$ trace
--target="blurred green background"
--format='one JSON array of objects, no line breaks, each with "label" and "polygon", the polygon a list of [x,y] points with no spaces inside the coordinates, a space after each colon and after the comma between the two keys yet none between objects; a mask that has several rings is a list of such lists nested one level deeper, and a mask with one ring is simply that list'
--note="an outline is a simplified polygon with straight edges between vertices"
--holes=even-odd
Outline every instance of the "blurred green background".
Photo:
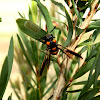
[{"label": "blurred green background", "polygon": [[[23,14],[25,14],[25,15],[27,19],[28,8],[28,4],[30,4],[31,0],[0,0],[0,17],[2,18],[2,22],[0,22],[0,70],[6,55],[7,55],[10,41],[11,36],[16,34],[18,31],[16,23],[16,19],[20,17],[18,13],[19,12]],[[11,77],[12,80],[16,80],[18,77],[20,81],[21,79],[19,74],[19,70],[18,70],[16,62],[14,61],[12,72]],[[3,100],[7,100],[7,97],[12,93],[14,93],[12,89],[10,88],[10,84],[8,84],[6,91],[4,95]],[[50,0],[46,0],[45,2],[42,0],[41,0],[45,6],[47,5],[48,10],[50,6],[50,5],[48,6],[47,4],[52,4],[47,2],[50,2]],[[100,19],[100,12],[98,12],[94,17],[94,19]],[[12,99],[14,100],[17,100],[16,96],[12,95]],[[57,0],[60,2],[62,1],[63,3],[63,0]],[[83,39],[87,38],[85,37],[87,36],[83,36]],[[84,18],[86,15],[85,13],[85,15]],[[98,39],[99,41],[99,36]]]}]

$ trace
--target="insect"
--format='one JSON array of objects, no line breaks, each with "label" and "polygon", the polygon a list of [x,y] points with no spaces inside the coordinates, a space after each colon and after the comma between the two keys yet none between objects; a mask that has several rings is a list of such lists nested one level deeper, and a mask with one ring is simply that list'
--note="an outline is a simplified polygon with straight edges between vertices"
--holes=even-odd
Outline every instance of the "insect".
[{"label": "insect", "polygon": [[[47,49],[48,52],[49,50],[49,57],[44,56],[46,57],[45,58],[42,64],[41,70],[40,73],[41,76],[45,66],[51,64],[50,63],[50,58],[51,56],[50,55],[57,55],[58,51],[60,50],[70,58],[72,58],[72,55],[74,55],[78,57],[84,59],[81,57],[82,56],[77,53],[68,49],[67,48],[62,46],[63,45],[58,44],[56,40],[54,39],[55,37],[51,34],[46,34],[46,36],[42,38],[41,39],[41,40],[45,45],[46,43]],[[52,31],[50,33],[56,28],[55,26]],[[47,67],[48,67],[49,66],[47,66]]]},{"label": "insect", "polygon": [[[38,40],[43,43],[46,44],[47,48],[47,51],[44,59],[42,65],[40,72],[40,77],[45,69],[45,67],[48,68],[50,64],[50,59],[51,55],[57,55],[58,51],[60,50],[70,58],[72,58],[73,55],[78,56],[76,57],[82,58],[79,54],[75,52],[68,49],[68,48],[61,46],[63,45],[58,44],[56,40],[54,39],[55,37],[51,34],[49,34],[45,31],[35,24],[28,20],[19,18],[19,19],[16,20],[17,23],[20,29],[26,34],[37,40]],[[51,30],[52,31],[48,33],[50,33],[57,27],[55,27]]]}]

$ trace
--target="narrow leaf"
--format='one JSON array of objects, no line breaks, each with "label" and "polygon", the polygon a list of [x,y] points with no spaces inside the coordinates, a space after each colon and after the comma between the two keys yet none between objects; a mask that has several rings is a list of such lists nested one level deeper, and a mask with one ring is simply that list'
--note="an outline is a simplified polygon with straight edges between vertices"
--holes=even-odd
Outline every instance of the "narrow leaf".
[{"label": "narrow leaf", "polygon": [[57,2],[53,0],[51,0],[53,3],[61,8],[61,10],[65,12],[67,21],[68,23],[68,35],[67,39],[64,44],[64,46],[67,46],[71,41],[72,36],[73,32],[73,28],[72,21],[66,9],[62,4]]},{"label": "narrow leaf", "polygon": [[21,40],[18,34],[17,33],[17,37],[21,48],[23,53],[26,58],[26,59],[32,70],[35,74],[36,75],[35,71],[34,70],[31,62],[26,52]]},{"label": "narrow leaf", "polygon": [[57,81],[57,78],[46,91],[42,96],[43,98],[52,88],[53,90],[53,88]]},{"label": "narrow leaf", "polygon": [[98,57],[98,55],[96,55],[95,60],[93,62],[89,75],[88,80],[82,90],[79,96],[79,98],[87,91],[88,91],[93,83],[94,74],[93,76],[92,74],[93,70],[96,64]]},{"label": "narrow leaf", "polygon": [[87,100],[85,99],[91,100],[99,91],[100,87],[96,87],[96,88],[91,89],[87,91],[84,91],[86,92],[77,99],[79,100]]},{"label": "narrow leaf", "polygon": [[95,76],[94,81],[94,87],[97,86],[98,82],[97,79],[98,81],[98,77],[100,74],[100,53],[98,53],[98,56],[97,61],[95,67],[96,65],[95,69],[94,78]]},{"label": "narrow leaf", "polygon": [[0,18],[0,23],[2,20],[0,16]]},{"label": "narrow leaf", "polygon": [[76,79],[80,77],[90,70],[93,64],[93,62],[95,59],[94,57],[93,59],[89,59],[91,60],[89,61],[79,69],[77,73],[74,75],[73,79]]},{"label": "narrow leaf", "polygon": [[34,91],[34,87],[29,79],[23,70],[22,71],[23,75],[25,79],[31,87],[31,89],[32,87]]},{"label": "narrow leaf", "polygon": [[76,85],[83,85],[87,82],[85,81],[79,81],[81,82],[76,82],[72,84],[71,85],[71,86]]},{"label": "narrow leaf", "polygon": [[62,97],[61,100],[66,100],[67,98],[67,92],[66,92],[68,87],[69,87],[70,84],[69,84],[65,86],[62,93]]},{"label": "narrow leaf", "polygon": [[75,90],[67,91],[65,92],[72,93],[79,92],[83,89],[79,89]]},{"label": "narrow leaf", "polygon": [[52,20],[51,19],[48,11],[46,7],[38,0],[33,0],[37,2],[37,6],[38,6],[41,12],[45,19],[47,27],[48,32],[50,32],[53,28]]},{"label": "narrow leaf", "polygon": [[97,96],[90,100],[100,100],[100,95]]},{"label": "narrow leaf", "polygon": [[12,100],[12,93],[8,98],[8,100]]},{"label": "narrow leaf", "polygon": [[71,0],[73,5],[73,7],[78,19],[79,19],[80,23],[82,23],[82,19],[79,12],[76,7],[75,4],[74,0]]},{"label": "narrow leaf", "polygon": [[35,39],[40,39],[44,37],[45,37],[45,36],[47,33],[37,25],[28,20],[19,18],[19,19],[16,20],[16,21],[18,25],[21,30],[22,31],[26,34]]},{"label": "narrow leaf", "polygon": [[21,100],[21,98],[16,90],[14,85],[10,79],[10,83],[13,90],[18,99],[19,100]]},{"label": "narrow leaf", "polygon": [[4,63],[2,67],[0,78],[0,100],[1,100],[5,91],[7,84],[9,80],[12,68],[13,60],[13,37],[11,37],[10,44],[9,48],[8,55],[5,59]]},{"label": "narrow leaf", "polygon": [[37,98],[37,94],[36,90],[34,90],[30,93],[29,98],[29,100],[39,100]]}]

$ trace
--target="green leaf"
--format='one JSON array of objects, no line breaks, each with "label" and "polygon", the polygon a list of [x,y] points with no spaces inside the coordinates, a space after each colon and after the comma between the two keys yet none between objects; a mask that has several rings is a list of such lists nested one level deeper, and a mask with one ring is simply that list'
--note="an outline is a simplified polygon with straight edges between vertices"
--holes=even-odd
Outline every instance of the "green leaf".
[{"label": "green leaf", "polygon": [[93,79],[95,78],[93,74],[92,76],[93,70],[94,69],[97,62],[98,56],[99,55],[96,55],[95,60],[93,62],[89,75],[88,80],[82,90],[79,96],[79,98],[87,91],[88,91],[93,83]]},{"label": "green leaf", "polygon": [[8,98],[8,100],[12,100],[12,93]]},{"label": "green leaf", "polygon": [[100,95],[97,96],[90,100],[100,100]]},{"label": "green leaf", "polygon": [[46,91],[42,96],[43,98],[52,88],[53,90],[53,88],[57,81],[57,78]]},{"label": "green leaf", "polygon": [[46,7],[38,0],[33,0],[37,2],[37,6],[38,6],[41,12],[45,19],[47,27],[48,32],[50,32],[53,28],[52,20],[51,19],[48,11]]},{"label": "green leaf", "polygon": [[13,58],[14,52],[13,41],[13,37],[11,37],[9,49],[8,54],[8,79],[9,81],[11,70],[12,70]]},{"label": "green leaf", "polygon": [[86,30],[87,32],[95,29],[100,28],[100,19],[95,21],[91,23],[90,24],[89,26]]},{"label": "green leaf", "polygon": [[100,33],[100,28],[97,28],[93,33],[92,37],[91,38],[93,42],[95,41],[97,37]]},{"label": "green leaf", "polygon": [[27,81],[23,81],[22,83],[24,87],[26,96],[26,99],[29,99],[29,95],[28,91],[30,88],[27,83],[29,83]]},{"label": "green leaf", "polygon": [[65,92],[72,93],[79,92],[83,89],[79,89],[75,90],[67,91]]},{"label": "green leaf", "polygon": [[99,91],[100,87],[96,87],[87,91],[84,91],[86,92],[77,99],[79,100],[87,100],[85,99],[91,100]]},{"label": "green leaf", "polygon": [[32,18],[33,22],[36,23],[38,15],[37,17],[37,3],[34,1],[33,0],[31,4],[33,5],[31,5],[32,7],[31,6]]},{"label": "green leaf", "polygon": [[81,82],[76,82],[72,84],[71,85],[71,86],[76,85],[83,85],[87,82],[85,81],[79,81]]},{"label": "green leaf", "polygon": [[77,46],[77,47],[86,46],[90,46],[94,43],[91,41],[89,40],[91,39],[88,39],[84,41]]},{"label": "green leaf", "polygon": [[29,100],[39,100],[37,98],[37,94],[36,90],[32,90],[32,91],[29,96]]},{"label": "green leaf", "polygon": [[17,37],[21,48],[24,55],[25,56],[28,63],[32,70],[35,74],[36,76],[36,74],[34,70],[31,62],[26,52],[21,40],[18,34],[17,33]]},{"label": "green leaf", "polygon": [[33,22],[32,15],[32,7],[31,6],[33,5],[29,6],[29,13],[28,14],[29,20]]},{"label": "green leaf", "polygon": [[25,18],[19,11],[18,13],[21,18]]},{"label": "green leaf", "polygon": [[65,25],[67,24],[53,17],[50,17],[55,21],[61,23]]},{"label": "green leaf", "polygon": [[76,79],[80,77],[90,70],[93,64],[93,61],[96,59],[94,58],[90,59],[85,65],[83,65],[73,77],[73,79]]},{"label": "green leaf", "polygon": [[9,80],[12,68],[13,60],[13,51],[14,53],[13,48],[13,37],[11,37],[10,44],[9,48],[8,55],[5,59],[4,63],[2,67],[0,78],[0,100],[1,100],[5,91],[7,84]]},{"label": "green leaf", "polygon": [[97,55],[98,51],[100,51],[100,42],[96,43],[95,45],[91,45],[90,49],[88,49],[87,54],[86,61],[85,59],[86,62],[89,61],[89,60]]},{"label": "green leaf", "polygon": [[23,75],[25,79],[31,87],[34,91],[34,87],[29,79],[23,70],[21,70]]},{"label": "green leaf", "polygon": [[67,100],[67,92],[66,92],[68,87],[69,87],[70,84],[69,84],[65,86],[62,93],[62,97],[61,100]]},{"label": "green leaf", "polygon": [[16,91],[15,87],[11,80],[10,81],[11,87],[12,87],[14,92],[18,99],[19,100],[21,100],[21,98],[19,94],[18,95],[18,91]]},{"label": "green leaf", "polygon": [[59,72],[60,70],[58,64],[54,63],[54,68],[56,73],[57,79],[59,76]]},{"label": "green leaf", "polygon": [[37,63],[39,63],[38,60],[39,62],[38,57],[38,50],[36,42],[31,40],[31,44],[33,53],[32,52],[34,63],[35,67],[38,67],[39,64]]},{"label": "green leaf", "polygon": [[67,21],[68,23],[68,35],[67,39],[64,44],[65,48],[71,41],[71,40],[73,33],[73,28],[72,21],[66,9],[62,4],[57,2],[53,0],[51,0],[53,3],[61,8],[61,10],[65,12]]},{"label": "green leaf", "polygon": [[97,86],[98,82],[97,79],[98,81],[98,77],[100,74],[100,51],[98,54],[97,62],[96,60],[96,64],[95,67],[96,65],[95,69],[94,78],[95,76],[94,81],[94,87]]},{"label": "green leaf", "polygon": [[34,53],[33,53],[30,41],[28,39],[25,35],[25,33],[24,35],[21,31],[20,34],[20,35],[23,41],[28,53],[30,58],[31,58],[31,60],[34,64],[36,67],[35,63],[36,65],[35,60]]},{"label": "green leaf", "polygon": [[31,37],[35,39],[40,39],[46,36],[47,33],[45,31],[35,24],[28,20],[19,18],[19,19],[16,20],[17,23],[22,32],[23,32]]},{"label": "green leaf", "polygon": [[2,99],[4,93],[7,85],[7,81],[8,73],[8,58],[7,56],[2,67],[0,78],[0,99]]},{"label": "green leaf", "polygon": [[88,46],[93,44],[100,32],[100,28],[97,28],[93,33],[91,37],[88,39],[84,41],[77,46],[78,47],[86,45],[88,45]]},{"label": "green leaf", "polygon": [[84,46],[78,53],[79,54],[81,54],[87,50],[88,50],[89,47],[88,46]]},{"label": "green leaf", "polygon": [[76,7],[75,4],[74,0],[71,0],[73,5],[73,7],[78,19],[79,19],[80,23],[82,23],[82,19],[79,12]]},{"label": "green leaf", "polygon": [[2,20],[0,16],[0,18],[0,23]]},{"label": "green leaf", "polygon": [[39,89],[38,87],[36,91],[37,95],[37,100],[41,100],[41,98]]}]

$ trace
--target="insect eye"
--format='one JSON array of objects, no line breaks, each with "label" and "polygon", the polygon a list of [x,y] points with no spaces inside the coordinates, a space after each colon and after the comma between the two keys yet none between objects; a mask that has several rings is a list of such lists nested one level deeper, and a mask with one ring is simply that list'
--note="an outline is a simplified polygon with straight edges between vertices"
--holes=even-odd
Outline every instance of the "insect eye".
[{"label": "insect eye", "polygon": [[47,45],[50,45],[50,42],[46,42]]},{"label": "insect eye", "polygon": [[53,42],[56,43],[56,41],[57,40],[53,39]]}]

